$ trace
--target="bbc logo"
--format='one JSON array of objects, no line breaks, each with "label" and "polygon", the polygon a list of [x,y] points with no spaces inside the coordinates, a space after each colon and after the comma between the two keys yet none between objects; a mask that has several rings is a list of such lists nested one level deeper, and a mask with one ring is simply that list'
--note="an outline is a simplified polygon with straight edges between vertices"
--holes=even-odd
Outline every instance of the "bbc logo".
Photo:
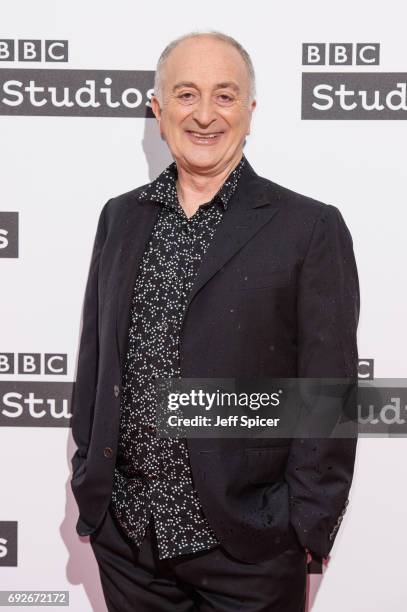
[{"label": "bbc logo", "polygon": [[68,62],[68,40],[54,40],[22,39],[16,40],[10,39],[0,39],[0,61],[41,62]]},{"label": "bbc logo", "polygon": [[361,380],[374,380],[374,359],[370,359],[364,358],[366,359],[359,359],[358,364],[358,378]]},{"label": "bbc logo", "polygon": [[18,353],[16,360],[14,353],[0,353],[0,374],[29,374],[38,375],[42,374],[47,375],[67,375],[67,354],[31,353]]},{"label": "bbc logo", "polygon": [[380,43],[303,43],[302,48],[302,64],[315,66],[318,65],[340,66],[347,65],[379,65],[380,57]]}]

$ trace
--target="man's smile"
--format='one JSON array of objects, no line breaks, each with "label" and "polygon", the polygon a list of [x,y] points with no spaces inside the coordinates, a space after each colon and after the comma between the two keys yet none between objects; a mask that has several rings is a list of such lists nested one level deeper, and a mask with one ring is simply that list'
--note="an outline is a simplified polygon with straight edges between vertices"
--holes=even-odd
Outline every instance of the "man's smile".
[{"label": "man's smile", "polygon": [[186,130],[186,132],[190,140],[196,144],[205,145],[210,145],[214,144],[218,142],[223,133],[224,132],[218,131],[220,132],[203,133],[198,131]]}]

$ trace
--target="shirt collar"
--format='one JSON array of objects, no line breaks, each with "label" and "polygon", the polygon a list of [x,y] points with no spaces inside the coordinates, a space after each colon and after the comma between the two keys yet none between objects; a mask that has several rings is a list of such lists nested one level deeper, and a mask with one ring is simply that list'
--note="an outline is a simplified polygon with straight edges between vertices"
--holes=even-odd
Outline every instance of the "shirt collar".
[{"label": "shirt collar", "polygon": [[[176,184],[178,173],[176,162],[174,161],[153,181],[147,185],[141,196],[149,200],[173,207],[177,206],[178,198]],[[243,168],[247,160],[243,153],[241,159],[225,180],[211,201],[203,205],[203,208],[209,207],[215,200],[219,201],[225,210],[228,206],[230,199],[236,188]]]}]

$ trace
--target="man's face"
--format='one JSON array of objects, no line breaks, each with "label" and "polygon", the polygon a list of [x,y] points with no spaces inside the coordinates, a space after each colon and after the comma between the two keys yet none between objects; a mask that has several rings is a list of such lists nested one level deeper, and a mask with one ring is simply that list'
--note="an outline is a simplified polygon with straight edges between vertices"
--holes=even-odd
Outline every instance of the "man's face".
[{"label": "man's face", "polygon": [[222,170],[228,163],[240,157],[245,137],[249,133],[252,113],[256,101],[249,103],[250,81],[246,65],[239,53],[234,47],[210,36],[203,36],[182,41],[169,55],[163,67],[162,89],[161,93],[162,103],[161,108],[156,97],[152,97],[152,109],[159,123],[161,133],[177,163],[188,170],[210,175]]}]

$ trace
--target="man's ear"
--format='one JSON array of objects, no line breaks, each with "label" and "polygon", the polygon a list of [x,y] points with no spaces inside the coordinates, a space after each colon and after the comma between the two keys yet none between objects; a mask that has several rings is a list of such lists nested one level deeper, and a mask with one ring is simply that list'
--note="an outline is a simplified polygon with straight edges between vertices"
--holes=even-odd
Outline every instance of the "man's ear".
[{"label": "man's ear", "polygon": [[161,108],[157,98],[155,95],[152,95],[151,100],[151,104],[152,110],[158,122],[160,122],[161,116]]},{"label": "man's ear", "polygon": [[161,138],[164,139],[164,137],[161,126],[161,108],[158,100],[156,96],[154,94],[151,98],[151,107],[154,114],[158,123]]},{"label": "man's ear", "polygon": [[246,135],[249,135],[251,126],[252,114],[257,104],[256,100],[253,100],[250,105],[250,117],[248,129],[246,133]]}]

